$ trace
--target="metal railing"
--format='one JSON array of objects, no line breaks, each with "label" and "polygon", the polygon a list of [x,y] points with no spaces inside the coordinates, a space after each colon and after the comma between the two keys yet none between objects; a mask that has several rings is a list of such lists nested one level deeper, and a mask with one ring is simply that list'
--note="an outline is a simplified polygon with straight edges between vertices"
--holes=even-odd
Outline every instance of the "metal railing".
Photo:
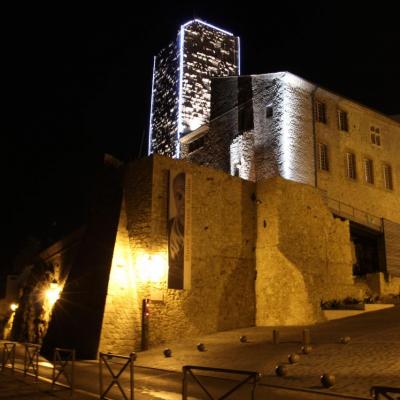
[{"label": "metal railing", "polygon": [[4,344],[3,342],[2,357],[2,372],[8,366],[6,365],[10,365],[12,372],[14,372],[15,366],[16,343],[12,342],[5,342]]},{"label": "metal railing", "polygon": [[377,400],[383,399],[390,400],[399,400],[400,396],[395,396],[395,394],[400,394],[400,387],[396,387],[376,386],[372,386],[370,390],[372,398],[372,399]]},{"label": "metal railing", "polygon": [[334,199],[327,196],[327,192],[325,190],[319,189],[326,205],[335,213],[339,216],[352,220],[355,222],[369,226],[382,232],[383,230],[383,223],[382,218],[352,206],[339,200]]},{"label": "metal railing", "polygon": [[[208,400],[222,400],[227,398],[236,391],[247,383],[251,383],[251,399],[254,400],[254,395],[256,386],[261,374],[257,372],[253,371],[248,371],[228,369],[196,366],[183,366],[182,400],[188,400],[188,376],[190,375],[207,396]],[[206,387],[193,372],[194,370],[201,371],[212,372],[235,375],[245,375],[245,378],[237,383],[220,397],[215,397],[208,391]]]},{"label": "metal railing", "polygon": [[[55,348],[54,351],[53,363],[52,386],[53,391],[56,384],[71,390],[71,394],[73,394],[74,390],[75,349],[71,349]],[[62,383],[60,380],[61,377],[64,377],[66,383]]]},{"label": "metal railing", "polygon": [[[129,356],[116,355],[111,353],[105,353],[99,352],[99,377],[100,399],[110,399],[106,396],[115,384],[125,400],[134,400],[134,362],[136,359],[136,355],[133,351]],[[120,382],[120,378],[122,374],[129,365],[129,379],[130,397],[127,396]],[[111,377],[111,381],[104,391],[103,372],[103,363],[109,373],[108,375]],[[115,365],[116,364],[120,366],[117,372],[113,371],[111,364]],[[117,362],[123,360],[122,364]]]},{"label": "metal railing", "polygon": [[36,344],[24,343],[24,350],[25,348],[24,357],[24,376],[29,374],[34,376],[36,381],[38,381],[39,371],[39,355],[41,346]]}]

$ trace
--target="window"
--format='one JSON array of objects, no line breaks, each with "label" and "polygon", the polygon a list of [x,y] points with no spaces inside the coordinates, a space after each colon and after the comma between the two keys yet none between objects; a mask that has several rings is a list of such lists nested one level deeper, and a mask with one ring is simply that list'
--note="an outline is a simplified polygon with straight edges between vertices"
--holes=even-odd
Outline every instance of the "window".
[{"label": "window", "polygon": [[328,148],[326,144],[319,143],[319,168],[320,170],[329,171],[328,151]]},{"label": "window", "polygon": [[348,132],[348,116],[347,112],[342,110],[338,110],[337,114],[338,118],[338,128],[342,131]]},{"label": "window", "polygon": [[316,101],[315,104],[315,118],[317,122],[320,122],[326,124],[327,120],[326,119],[326,107],[325,103],[318,101]]},{"label": "window", "polygon": [[390,165],[386,164],[384,164],[383,167],[383,173],[384,183],[385,189],[389,190],[393,190],[393,186],[392,169]]},{"label": "window", "polygon": [[364,159],[364,171],[365,181],[368,183],[373,184],[374,182],[373,163],[374,162],[370,159]]},{"label": "window", "polygon": [[346,176],[351,179],[356,179],[356,163],[355,154],[350,152],[346,153]]},{"label": "window", "polygon": [[271,106],[267,106],[266,109],[266,117],[267,119],[272,117],[273,115],[273,107]]},{"label": "window", "polygon": [[370,130],[371,143],[377,146],[381,146],[381,140],[380,129],[376,127],[372,126],[371,125]]},{"label": "window", "polygon": [[189,143],[188,148],[188,152],[189,154],[200,148],[204,146],[204,136],[201,137]]}]

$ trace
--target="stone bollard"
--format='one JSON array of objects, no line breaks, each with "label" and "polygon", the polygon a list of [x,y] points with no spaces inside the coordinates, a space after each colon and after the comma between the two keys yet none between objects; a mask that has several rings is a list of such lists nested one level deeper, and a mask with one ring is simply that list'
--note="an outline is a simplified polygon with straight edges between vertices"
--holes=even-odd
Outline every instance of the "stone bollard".
[{"label": "stone bollard", "polygon": [[204,344],[202,343],[198,343],[197,347],[198,351],[202,352],[206,351],[206,348]]},{"label": "stone bollard", "polygon": [[293,364],[299,362],[300,358],[300,356],[299,355],[295,353],[292,353],[288,355],[288,360],[290,364]]},{"label": "stone bollard", "polygon": [[311,341],[310,330],[308,329],[304,329],[302,333],[302,342],[304,346],[306,345],[310,345]]},{"label": "stone bollard", "polygon": [[279,344],[280,340],[280,335],[279,330],[273,330],[273,344]]},{"label": "stone bollard", "polygon": [[348,336],[344,336],[346,337],[341,337],[340,339],[340,343],[344,344],[348,344],[351,340],[352,339]]},{"label": "stone bollard", "polygon": [[171,349],[167,348],[165,349],[164,349],[163,353],[165,357],[170,357],[172,356],[172,352]]},{"label": "stone bollard", "polygon": [[309,354],[312,350],[312,346],[310,345],[305,345],[301,347],[301,350],[303,354]]},{"label": "stone bollard", "polygon": [[275,372],[277,376],[286,376],[288,373],[288,368],[284,365],[280,364],[275,367]]},{"label": "stone bollard", "polygon": [[336,380],[334,375],[328,373],[324,373],[320,378],[320,380],[323,386],[327,388],[329,388],[334,385]]}]

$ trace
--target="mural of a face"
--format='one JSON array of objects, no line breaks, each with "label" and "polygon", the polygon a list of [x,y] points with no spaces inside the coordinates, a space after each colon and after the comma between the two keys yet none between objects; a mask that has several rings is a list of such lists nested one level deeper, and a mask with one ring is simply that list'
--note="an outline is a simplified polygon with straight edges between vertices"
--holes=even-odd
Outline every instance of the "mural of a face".
[{"label": "mural of a face", "polygon": [[176,210],[176,217],[181,225],[184,225],[185,213],[185,176],[182,172],[175,177],[173,184],[173,188],[174,198]]}]

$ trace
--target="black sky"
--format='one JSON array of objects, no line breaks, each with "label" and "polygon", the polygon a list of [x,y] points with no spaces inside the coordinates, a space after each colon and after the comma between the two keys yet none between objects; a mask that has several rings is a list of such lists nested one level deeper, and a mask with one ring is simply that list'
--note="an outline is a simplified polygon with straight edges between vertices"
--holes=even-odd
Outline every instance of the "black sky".
[{"label": "black sky", "polygon": [[98,3],[88,10],[65,3],[55,8],[36,5],[30,9],[22,7],[12,10],[6,15],[5,34],[3,38],[3,98],[5,102],[2,135],[3,188],[4,212],[3,269],[8,269],[12,257],[30,235],[40,238],[51,237],[55,239],[80,224],[87,205],[93,174],[100,162],[102,152],[110,153],[124,160],[146,153],[147,135],[143,143],[143,132],[147,131],[151,82],[152,56],[176,36],[179,25],[196,16],[241,36],[242,47],[242,74],[249,74],[287,70],[336,92],[388,114],[400,114],[400,43],[399,12],[393,2],[353,6],[348,2],[293,3],[284,1],[259,3],[245,2],[240,6],[228,3],[202,1],[201,5],[194,3],[149,2],[139,8],[133,1],[128,8],[99,8]]}]

